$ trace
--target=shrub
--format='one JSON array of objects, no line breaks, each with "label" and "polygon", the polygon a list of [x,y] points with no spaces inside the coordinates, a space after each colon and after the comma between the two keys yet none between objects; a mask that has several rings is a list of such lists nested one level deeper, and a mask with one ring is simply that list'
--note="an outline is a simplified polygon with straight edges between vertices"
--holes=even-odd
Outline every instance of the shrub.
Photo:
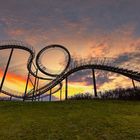
[{"label": "shrub", "polygon": [[89,99],[87,100],[92,99],[95,97],[91,94],[89,93],[79,93],[77,94],[76,94],[70,97],[69,99],[72,100],[78,100]]},{"label": "shrub", "polygon": [[[119,88],[120,89],[111,90],[102,92],[98,92],[98,99],[114,99],[129,100],[140,100],[140,90],[138,87],[137,89],[129,88],[125,89]],[[80,94],[75,94],[75,95],[70,97],[69,100],[80,100],[89,99],[87,100],[92,99],[96,99],[95,96],[90,93],[78,93]]]}]

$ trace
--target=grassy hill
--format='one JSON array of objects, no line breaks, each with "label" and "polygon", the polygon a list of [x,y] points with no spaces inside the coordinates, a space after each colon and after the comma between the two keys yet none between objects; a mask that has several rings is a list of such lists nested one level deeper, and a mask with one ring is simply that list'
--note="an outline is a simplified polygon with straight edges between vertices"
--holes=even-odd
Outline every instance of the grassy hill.
[{"label": "grassy hill", "polygon": [[0,102],[0,140],[95,140],[121,140],[119,139],[126,140],[140,140],[140,101],[107,101],[95,100],[97,101],[89,100],[84,100],[82,101],[75,101],[53,102]]}]

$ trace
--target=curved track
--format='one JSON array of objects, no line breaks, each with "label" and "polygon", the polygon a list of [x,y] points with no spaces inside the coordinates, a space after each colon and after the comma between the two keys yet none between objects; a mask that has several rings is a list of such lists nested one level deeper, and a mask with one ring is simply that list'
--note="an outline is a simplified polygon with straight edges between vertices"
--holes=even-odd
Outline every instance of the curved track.
[{"label": "curved track", "polygon": [[[19,95],[14,94],[15,92],[14,90],[13,92],[7,89],[6,91],[2,90],[0,91],[3,93],[10,96],[18,98],[24,98],[29,99],[33,97],[39,96],[43,94],[45,94],[44,96],[48,96],[47,92],[51,89],[59,85],[51,94],[53,94],[60,90],[62,87],[62,81],[70,75],[75,72],[85,69],[95,69],[108,71],[116,73],[123,75],[132,79],[140,82],[140,72],[130,70],[115,66],[111,65],[114,64],[112,60],[113,59],[107,58],[104,59],[100,58],[92,58],[88,60],[82,59],[84,60],[79,60],[71,59],[71,57],[69,51],[64,47],[60,45],[50,45],[42,49],[37,55],[35,60],[37,69],[47,76],[51,76],[51,78],[43,77],[36,75],[36,72],[32,71],[31,66],[32,68],[33,61],[35,57],[35,52],[31,46],[27,44],[17,41],[5,41],[7,42],[2,41],[1,43],[0,41],[0,50],[10,49],[14,48],[15,49],[19,49],[27,51],[30,55],[27,62],[27,68],[30,74],[39,79],[50,81],[49,83],[43,86],[38,89],[33,89],[24,96],[24,95],[19,96]],[[45,65],[44,67],[41,60],[42,53],[43,55],[47,49],[51,49],[49,48],[61,48],[66,54],[67,62],[65,67],[62,72],[58,75],[59,74],[52,74],[46,71]]]},{"label": "curved track", "polygon": [[[20,41],[10,40],[6,41],[8,40],[4,41],[0,41],[0,50],[5,50],[15,48],[13,49],[18,49],[23,50],[28,52],[30,56],[29,57],[27,63],[27,68],[30,74],[37,78],[44,80],[51,80],[54,78],[47,78],[39,76],[38,77],[35,73],[37,72],[33,72],[31,68],[33,61],[35,57],[35,52],[32,46],[31,46]],[[18,98],[23,98],[23,96],[16,95],[14,94],[16,91],[8,90],[10,91],[1,90],[1,92],[9,96],[15,97]],[[58,91],[62,88],[62,84],[60,82],[59,87],[58,89],[54,91],[54,93]]]},{"label": "curved track", "polygon": [[[140,82],[140,73],[134,71],[121,68],[104,65],[96,64],[84,64],[86,65],[82,65],[80,66],[74,67],[70,69],[64,74],[60,76],[55,79],[48,85],[46,85],[44,89],[40,90],[40,94],[37,94],[37,96],[38,96],[45,93],[46,92],[57,85],[57,84],[61,82],[67,77],[73,73],[84,69],[95,69],[108,71],[117,73],[130,78],[139,82]],[[48,96],[50,95],[45,95]]]}]

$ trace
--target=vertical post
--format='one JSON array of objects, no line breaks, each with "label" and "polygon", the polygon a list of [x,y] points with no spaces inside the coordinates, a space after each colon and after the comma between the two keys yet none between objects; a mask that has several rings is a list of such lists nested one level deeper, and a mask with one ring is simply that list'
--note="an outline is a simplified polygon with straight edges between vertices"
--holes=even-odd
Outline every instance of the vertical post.
[{"label": "vertical post", "polygon": [[10,96],[10,102],[12,100],[12,96]]},{"label": "vertical post", "polygon": [[[33,93],[32,102],[34,100],[34,96],[36,88],[36,85],[37,77],[36,77],[35,78],[33,91]],[[36,75],[37,76],[38,70],[37,68],[36,71]]]},{"label": "vertical post", "polygon": [[41,99],[40,94],[38,97],[38,101],[42,100]]},{"label": "vertical post", "polygon": [[65,100],[69,99],[68,98],[68,77],[66,77],[65,82]]},{"label": "vertical post", "polygon": [[[38,90],[39,78],[37,78],[36,86],[36,90]],[[35,99],[36,101],[36,97],[35,95]],[[37,92],[36,93],[37,95]]]},{"label": "vertical post", "polygon": [[134,80],[132,78],[132,82],[134,90],[136,90],[136,88]]},{"label": "vertical post", "polygon": [[[37,85],[36,90],[38,90],[39,81],[39,77],[37,80]],[[39,95],[38,97],[38,102],[39,100]]]},{"label": "vertical post", "polygon": [[97,91],[96,84],[95,71],[96,70],[92,69],[93,80],[94,90],[94,94],[96,98],[97,96]]},{"label": "vertical post", "polygon": [[4,73],[1,83],[0,88],[0,92],[1,92],[4,82],[6,76],[9,66],[12,56],[14,49],[15,48],[12,48],[10,53],[6,67]]},{"label": "vertical post", "polygon": [[30,72],[28,72],[28,74],[26,82],[25,90],[23,100],[24,102],[25,100],[28,87],[29,80],[30,76]]},{"label": "vertical post", "polygon": [[60,90],[60,102],[62,99],[62,87]]},{"label": "vertical post", "polygon": [[51,90],[53,89],[50,89],[50,92],[49,101],[51,101],[51,94],[52,96]]}]

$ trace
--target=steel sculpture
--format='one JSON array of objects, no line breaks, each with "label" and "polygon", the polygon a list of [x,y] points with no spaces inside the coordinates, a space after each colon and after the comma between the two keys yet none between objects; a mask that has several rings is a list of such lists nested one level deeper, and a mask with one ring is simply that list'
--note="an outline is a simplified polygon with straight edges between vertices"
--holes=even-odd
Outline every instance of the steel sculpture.
[{"label": "steel sculpture", "polygon": [[[62,86],[63,86],[62,82],[64,79],[66,83],[65,86],[65,98],[67,101],[68,97],[68,77],[75,72],[86,69],[91,69],[92,71],[93,77],[94,93],[96,98],[97,96],[96,79],[95,75],[95,71],[96,69],[101,70],[108,71],[120,74],[125,76],[131,79],[134,87],[136,90],[135,82],[133,81],[137,81],[140,82],[140,72],[126,69],[126,68],[115,65],[115,60],[116,59],[104,57],[106,58],[94,58],[94,57],[87,59],[79,59],[72,57],[71,56],[69,51],[64,46],[58,45],[56,44],[47,46],[41,50],[40,50],[38,54],[36,55],[34,50],[32,46],[29,45],[22,42],[12,40],[8,41],[0,41],[0,50],[4,50],[11,49],[11,53],[10,53],[2,79],[0,86],[0,92],[9,96],[11,101],[13,97],[20,98],[24,100],[31,100],[33,101],[38,99],[38,100],[42,99],[47,96],[49,96],[49,99],[51,102],[52,98],[52,94],[54,94],[59,91],[60,91],[60,100],[62,100]],[[5,78],[7,73],[11,58],[12,58],[13,52],[16,48],[17,49],[23,50],[28,52],[30,56],[29,57],[27,63],[28,76],[27,77],[25,89],[24,93],[19,93],[16,91],[5,88],[3,90]],[[52,49],[53,47],[53,49],[58,48],[65,53],[66,63],[65,68],[59,74],[57,73],[52,73],[48,72],[46,67],[43,64],[41,59],[43,54],[43,53],[47,52],[48,49]],[[48,82],[50,82],[40,87],[39,86],[39,80],[43,80]],[[33,89],[29,91],[27,90],[28,88],[29,81],[33,84]],[[38,71],[39,71],[45,75],[47,75],[45,77],[41,76],[38,75]],[[30,78],[31,75],[35,78],[34,83]],[[32,70],[32,65],[35,69],[35,71]],[[56,88],[53,92],[52,88],[53,89]],[[34,59],[35,61],[36,64],[34,64]]]}]

